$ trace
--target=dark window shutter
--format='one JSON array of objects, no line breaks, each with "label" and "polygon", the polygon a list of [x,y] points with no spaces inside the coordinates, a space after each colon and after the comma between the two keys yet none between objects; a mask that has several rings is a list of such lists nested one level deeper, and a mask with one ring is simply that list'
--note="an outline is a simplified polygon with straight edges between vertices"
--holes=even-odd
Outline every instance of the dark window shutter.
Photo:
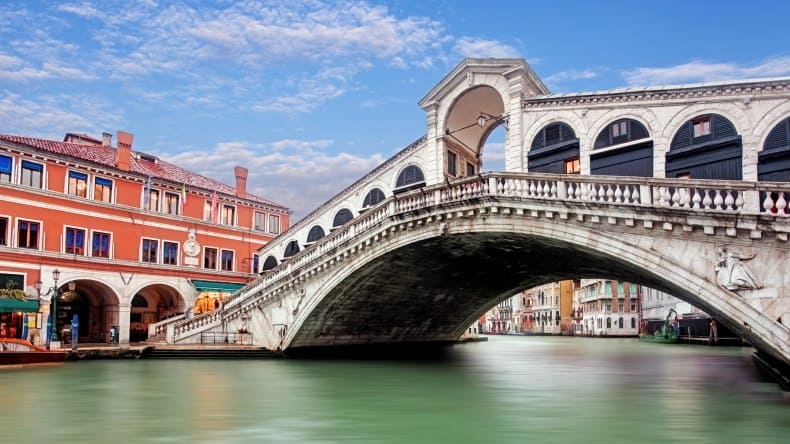
[{"label": "dark window shutter", "polygon": [[299,243],[295,240],[291,240],[287,245],[284,254],[285,259],[294,255],[300,251]]},{"label": "dark window shutter", "polygon": [[692,133],[693,129],[691,121],[688,121],[682,125],[675,135],[672,141],[670,146],[670,150],[675,148],[679,148],[691,145]]},{"label": "dark window shutter", "polygon": [[783,147],[790,145],[790,118],[786,118],[771,131],[768,136],[764,145],[763,149],[766,150]]},{"label": "dark window shutter", "polygon": [[325,236],[325,232],[321,226],[317,225],[312,227],[308,234],[307,241],[309,243],[317,241],[323,237]]},{"label": "dark window shutter", "polygon": [[713,137],[717,139],[719,138],[733,136],[737,134],[737,133],[732,123],[727,119],[722,116],[715,114],[711,115],[711,125],[712,133]]},{"label": "dark window shutter", "polygon": [[350,210],[346,209],[341,209],[335,216],[333,222],[333,228],[341,226],[353,219],[353,215]]},{"label": "dark window shutter", "polygon": [[363,205],[363,209],[377,204],[384,200],[385,200],[385,195],[379,188],[375,188],[369,191],[364,200]]}]

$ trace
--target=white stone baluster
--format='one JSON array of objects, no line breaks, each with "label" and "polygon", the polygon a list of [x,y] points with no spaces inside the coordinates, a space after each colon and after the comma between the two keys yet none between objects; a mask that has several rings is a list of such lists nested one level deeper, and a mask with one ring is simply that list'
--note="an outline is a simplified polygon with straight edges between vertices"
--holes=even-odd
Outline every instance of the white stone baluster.
[{"label": "white stone baluster", "polygon": [[557,194],[557,186],[555,181],[551,181],[551,184],[549,192],[551,198],[555,198],[558,197]]},{"label": "white stone baluster", "polygon": [[736,190],[735,208],[734,209],[739,211],[743,208],[745,203],[744,196],[742,191],[738,191]]},{"label": "white stone baluster", "polygon": [[714,190],[715,195],[714,200],[714,205],[716,210],[722,210],[722,205],[724,200],[721,195],[721,192],[718,190]]},{"label": "white stone baluster", "polygon": [[710,190],[705,189],[701,189],[704,195],[702,203],[702,208],[705,209],[711,209],[713,201],[711,197],[710,196]]},{"label": "white stone baluster", "polygon": [[787,214],[785,210],[787,206],[787,202],[785,199],[785,193],[783,192],[779,192],[777,202],[776,201],[777,214],[781,215],[785,215]]},{"label": "white stone baluster", "polygon": [[700,207],[700,203],[702,199],[697,188],[693,188],[693,196],[691,200],[692,204],[691,207],[695,209],[699,209]]},{"label": "white stone baluster", "polygon": [[766,191],[766,196],[762,204],[763,206],[763,211],[766,213],[770,213],[773,211],[771,211],[774,207],[774,201],[772,197],[772,193],[770,191]]},{"label": "white stone baluster", "polygon": [[616,189],[614,193],[614,199],[616,203],[621,203],[624,201],[622,200],[623,196],[622,190],[620,184],[615,184]]}]

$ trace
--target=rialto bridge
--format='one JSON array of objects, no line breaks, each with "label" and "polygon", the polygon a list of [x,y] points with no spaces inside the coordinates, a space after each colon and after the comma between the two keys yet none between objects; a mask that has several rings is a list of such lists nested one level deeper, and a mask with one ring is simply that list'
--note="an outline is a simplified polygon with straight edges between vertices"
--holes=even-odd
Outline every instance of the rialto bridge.
[{"label": "rialto bridge", "polygon": [[[521,290],[560,279],[599,278],[623,279],[666,291],[717,317],[761,350],[790,365],[790,254],[787,204],[790,194],[790,131],[790,78],[727,82],[682,86],[625,89],[590,93],[551,95],[523,59],[465,59],[419,102],[426,115],[428,133],[328,201],[258,252],[262,261],[261,277],[235,294],[219,311],[155,326],[170,343],[196,343],[204,332],[251,332],[254,343],[279,351],[338,345],[453,341],[488,308]],[[501,125],[505,127],[506,173],[482,173],[481,152],[491,131]]]}]

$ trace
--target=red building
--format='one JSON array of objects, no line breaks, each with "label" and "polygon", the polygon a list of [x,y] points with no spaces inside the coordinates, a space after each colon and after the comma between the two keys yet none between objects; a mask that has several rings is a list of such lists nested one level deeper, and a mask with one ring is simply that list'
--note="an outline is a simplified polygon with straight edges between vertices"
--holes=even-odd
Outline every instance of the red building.
[{"label": "red building", "polygon": [[149,325],[186,312],[213,309],[213,301],[253,280],[261,268],[255,252],[270,239],[288,228],[290,211],[283,206],[246,192],[247,168],[235,167],[235,188],[132,149],[133,135],[118,131],[116,148],[112,146],[112,136],[105,133],[102,141],[86,135],[67,134],[63,142],[0,134],[0,335],[20,338],[27,330],[35,344],[45,343],[48,336],[43,330],[54,295],[58,295],[56,307],[57,333],[69,333],[73,315],[78,315],[80,341],[108,342],[114,325],[121,344],[145,338]]}]

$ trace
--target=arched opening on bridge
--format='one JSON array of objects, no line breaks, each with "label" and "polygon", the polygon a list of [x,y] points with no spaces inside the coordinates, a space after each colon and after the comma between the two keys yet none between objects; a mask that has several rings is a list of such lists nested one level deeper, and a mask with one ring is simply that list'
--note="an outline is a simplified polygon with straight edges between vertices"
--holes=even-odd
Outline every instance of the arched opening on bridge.
[{"label": "arched opening on bridge", "polygon": [[262,272],[270,270],[274,268],[278,265],[278,261],[275,257],[270,255],[265,260],[262,267]]},{"label": "arched opening on bridge", "polygon": [[687,121],[678,129],[673,138],[666,156],[666,178],[672,178],[742,180],[742,149],[741,136],[737,134],[734,125],[726,118],[717,114],[703,114],[695,117]]},{"label": "arched opening on bridge", "polygon": [[594,150],[590,155],[590,161],[591,175],[608,175],[653,177],[653,141],[649,139],[649,134],[644,125],[634,119],[624,118],[611,123],[599,133],[594,144]]},{"label": "arched opening on bridge", "polygon": [[78,341],[83,342],[109,342],[109,330],[114,325],[118,325],[119,301],[117,296],[108,286],[100,282],[86,279],[74,280],[74,291],[68,289],[68,283],[61,288],[61,293],[58,299],[56,325],[62,341],[69,342],[72,336],[70,330],[72,320],[74,315],[78,316],[79,325],[78,330]]},{"label": "arched opening on bridge", "polygon": [[322,227],[318,225],[314,225],[310,230],[307,237],[306,244],[311,244],[319,240],[325,236],[325,233]]},{"label": "arched opening on bridge", "polygon": [[772,129],[765,141],[759,154],[758,173],[758,181],[770,181],[785,182],[790,181],[790,117],[783,120]]},{"label": "arched opening on bridge", "polygon": [[291,240],[286,246],[284,253],[283,258],[288,258],[296,254],[300,251],[300,247],[298,241],[296,240]]},{"label": "arched opening on bridge", "polygon": [[372,188],[366,195],[363,202],[362,206],[363,210],[376,205],[386,199],[386,197],[384,193],[381,189],[377,188]]},{"label": "arched opening on bridge", "polygon": [[[758,156],[758,181],[763,181],[786,182],[790,181],[790,116],[775,126],[768,135]],[[771,193],[770,200],[766,202],[766,193],[761,193],[760,198],[761,208],[765,209],[766,204],[770,205],[770,210],[774,213],[778,213],[780,210],[777,204],[779,197],[777,193]],[[781,210],[785,215],[788,211],[787,204]],[[790,201],[790,196],[783,195],[785,202]]]},{"label": "arched opening on bridge", "polygon": [[[485,144],[482,150],[481,166],[478,172],[489,171],[505,171],[506,167],[505,138],[507,134],[503,124],[495,127],[486,139]],[[468,175],[476,174],[472,170],[467,170]]]},{"label": "arched opening on bridge", "polygon": [[148,337],[148,326],[180,314],[186,311],[185,301],[179,292],[170,286],[159,284],[155,284],[140,289],[131,300],[129,317],[129,342],[145,341]]},{"label": "arched opening on bridge", "polygon": [[483,167],[482,158],[482,151],[489,136],[494,129],[500,126],[507,128],[509,116],[505,115],[504,101],[497,90],[490,86],[483,85],[472,88],[459,95],[449,109],[446,117],[443,137],[444,143],[444,173],[447,178],[463,177],[479,173]]},{"label": "arched opening on bridge", "polygon": [[540,130],[533,140],[527,156],[528,171],[559,174],[576,174],[580,173],[579,148],[579,140],[570,126],[562,122],[555,122],[547,125]]},{"label": "arched opening on bridge", "polygon": [[334,217],[333,222],[332,229],[338,228],[352,220],[354,216],[349,209],[343,208],[336,213]]},{"label": "arched opening on bridge", "polygon": [[426,186],[425,185],[425,180],[423,172],[417,165],[410,165],[406,167],[398,174],[394,191],[395,194]]}]

